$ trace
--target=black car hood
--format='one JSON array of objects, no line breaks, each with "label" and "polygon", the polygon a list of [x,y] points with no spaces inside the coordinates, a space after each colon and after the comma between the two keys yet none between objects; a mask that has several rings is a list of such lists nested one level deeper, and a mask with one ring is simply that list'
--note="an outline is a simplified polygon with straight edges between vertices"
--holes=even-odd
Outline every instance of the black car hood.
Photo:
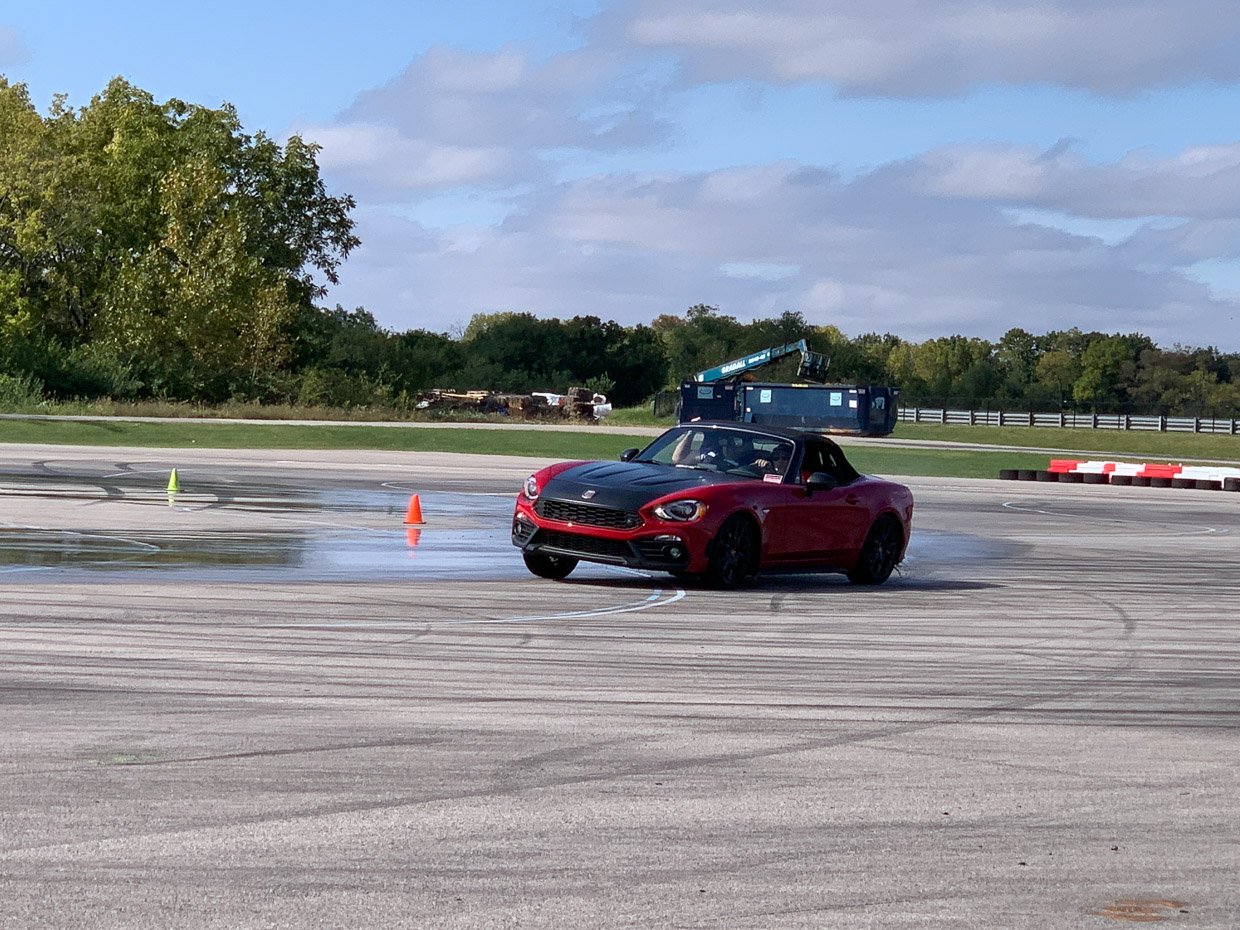
[{"label": "black car hood", "polygon": [[[746,480],[741,477],[717,472],[640,462],[590,462],[567,469],[550,480],[541,491],[544,497],[592,504],[634,512],[651,501],[675,492],[719,484]],[[583,496],[590,491],[594,492],[590,497]]]}]

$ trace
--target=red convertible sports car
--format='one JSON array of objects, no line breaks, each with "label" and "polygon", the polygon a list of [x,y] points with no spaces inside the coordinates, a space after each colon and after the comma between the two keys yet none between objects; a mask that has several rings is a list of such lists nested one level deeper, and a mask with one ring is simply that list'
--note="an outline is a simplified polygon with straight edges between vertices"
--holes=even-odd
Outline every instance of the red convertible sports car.
[{"label": "red convertible sports car", "polygon": [[856,584],[881,584],[903,558],[910,534],[914,498],[906,486],[857,473],[834,442],[821,434],[744,423],[700,422],[669,429],[643,450],[627,449],[618,462],[566,462],[547,467],[528,477],[516,501],[511,540],[521,549],[529,571],[543,578],[564,579],[581,560],[668,572],[681,577],[701,577],[718,587],[731,588],[749,582],[759,571],[810,570],[845,573]]}]

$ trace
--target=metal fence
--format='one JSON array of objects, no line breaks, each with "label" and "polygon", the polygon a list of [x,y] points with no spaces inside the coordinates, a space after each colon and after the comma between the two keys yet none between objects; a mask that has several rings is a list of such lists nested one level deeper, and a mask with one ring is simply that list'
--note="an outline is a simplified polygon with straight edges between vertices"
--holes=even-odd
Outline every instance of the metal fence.
[{"label": "metal fence", "polygon": [[1240,420],[1227,418],[1199,417],[1142,416],[1123,414],[1054,413],[963,410],[902,406],[899,411],[899,422],[926,423],[949,425],[976,425],[1022,427],[1040,427],[1168,432],[1184,432],[1231,435],[1240,435]]}]

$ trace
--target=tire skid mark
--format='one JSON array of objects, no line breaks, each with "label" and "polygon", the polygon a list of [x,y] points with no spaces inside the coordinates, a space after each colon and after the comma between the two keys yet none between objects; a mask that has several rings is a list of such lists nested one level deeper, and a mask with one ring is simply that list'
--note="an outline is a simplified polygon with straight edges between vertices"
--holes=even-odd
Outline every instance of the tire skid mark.
[{"label": "tire skid mark", "polygon": [[605,771],[593,771],[514,783],[499,771],[496,783],[457,790],[396,797],[378,801],[356,801],[327,804],[308,809],[257,814],[207,826],[178,827],[169,829],[127,834],[100,840],[89,840],[15,847],[0,853],[0,861],[22,858],[21,853],[102,849],[127,845],[135,840],[221,833],[252,826],[291,823],[356,814],[370,814],[460,800],[507,797],[554,788],[572,787],[643,776],[668,775],[696,768],[750,762],[904,736],[973,721],[1015,707],[1030,707],[1057,698],[1053,695],[947,716],[938,720],[869,728],[825,738],[795,740],[779,746],[740,751],[695,755],[670,759],[658,759],[615,766]]},{"label": "tire skid mark", "polygon": [[[779,745],[744,750],[635,761],[598,770],[523,780],[513,778],[511,769],[495,773],[495,782],[459,790],[400,796],[379,801],[355,801],[321,805],[316,808],[258,814],[204,827],[181,827],[105,839],[18,847],[0,855],[0,860],[20,858],[22,853],[95,849],[127,844],[137,839],[219,833],[250,826],[300,822],[327,817],[374,813],[459,800],[512,796],[534,791],[599,783],[640,776],[667,775],[702,767],[736,764],[891,739],[974,722],[1001,715],[1015,713],[1093,690],[1097,685],[1112,678],[1135,661],[1130,651],[1118,666],[1095,673],[1084,680],[1032,696],[1000,696],[1000,700],[973,709],[953,710],[934,719],[865,727],[859,730],[820,738],[793,739]],[[568,750],[552,751],[533,758],[552,759],[584,759],[582,746]],[[165,760],[167,764],[191,760]],[[539,774],[531,767],[529,774]],[[297,750],[280,750],[291,754]]]},{"label": "tire skid mark", "polygon": [[376,749],[410,748],[437,745],[444,741],[439,737],[421,737],[408,739],[388,739],[333,745],[326,745],[227,753],[147,759],[126,760],[123,764],[125,768],[134,768],[191,764],[216,761],[230,761],[304,755],[326,754]]}]

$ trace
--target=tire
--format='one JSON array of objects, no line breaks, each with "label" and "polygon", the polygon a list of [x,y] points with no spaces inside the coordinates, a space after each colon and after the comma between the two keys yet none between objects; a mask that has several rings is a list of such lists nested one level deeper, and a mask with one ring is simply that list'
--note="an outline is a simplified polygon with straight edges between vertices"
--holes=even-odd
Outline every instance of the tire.
[{"label": "tire", "polygon": [[563,580],[572,572],[578,563],[577,559],[571,557],[551,555],[535,551],[524,551],[523,556],[525,564],[531,573],[539,577],[554,580]]},{"label": "tire", "polygon": [[1160,488],[1170,488],[1173,484],[1173,479],[1165,477],[1153,477],[1149,479],[1151,487]]},{"label": "tire", "polygon": [[1240,478],[1234,477],[1226,477],[1223,483],[1223,490],[1231,492],[1240,492]]},{"label": "tire", "polygon": [[1085,473],[1083,476],[1083,482],[1086,484],[1095,485],[1108,484],[1108,475],[1101,473]]},{"label": "tire", "polygon": [[1151,487],[1152,478],[1144,476],[1134,476],[1132,482],[1132,486],[1143,487]]},{"label": "tire", "polygon": [[1133,486],[1133,476],[1127,475],[1111,474],[1110,479],[1110,484],[1116,486]]},{"label": "tire", "polygon": [[1060,473],[1059,480],[1062,483],[1084,483],[1084,474],[1080,472],[1067,472],[1065,473]]},{"label": "tire", "polygon": [[1036,470],[1030,469],[1018,469],[1017,480],[1024,481],[1035,481],[1037,473]]},{"label": "tire", "polygon": [[1195,489],[1200,490],[1206,490],[1210,491],[1221,490],[1222,486],[1220,481],[1209,479],[1195,479]]},{"label": "tire", "polygon": [[1171,486],[1178,489],[1193,489],[1196,485],[1195,479],[1177,477],[1172,479]]},{"label": "tire", "polygon": [[705,578],[713,587],[730,590],[751,582],[757,573],[760,553],[760,540],[753,522],[742,514],[734,514],[725,520],[710,545],[710,554]]},{"label": "tire", "polygon": [[1018,470],[1014,469],[1000,469],[999,475],[1000,480],[1018,480]]},{"label": "tire", "polygon": [[1038,470],[1036,473],[1035,480],[1039,482],[1055,482],[1059,480],[1059,477],[1057,473],[1046,470]]},{"label": "tire", "polygon": [[889,578],[897,563],[903,542],[903,529],[897,520],[888,515],[880,517],[871,527],[861,550],[856,567],[848,573],[849,580],[855,584],[866,585],[880,585]]}]

